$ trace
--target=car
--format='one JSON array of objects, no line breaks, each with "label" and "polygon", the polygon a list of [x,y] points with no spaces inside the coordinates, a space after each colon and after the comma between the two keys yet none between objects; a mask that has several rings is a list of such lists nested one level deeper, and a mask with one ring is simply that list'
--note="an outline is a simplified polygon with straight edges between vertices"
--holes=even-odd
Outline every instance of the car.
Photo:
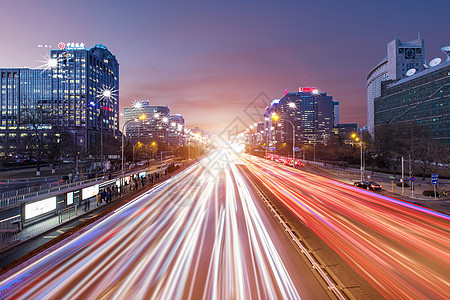
[{"label": "car", "polygon": [[379,184],[373,181],[367,182],[369,181],[356,181],[358,182],[354,182],[354,186],[364,188],[368,190],[373,190],[371,191],[380,190],[382,189],[382,186]]}]

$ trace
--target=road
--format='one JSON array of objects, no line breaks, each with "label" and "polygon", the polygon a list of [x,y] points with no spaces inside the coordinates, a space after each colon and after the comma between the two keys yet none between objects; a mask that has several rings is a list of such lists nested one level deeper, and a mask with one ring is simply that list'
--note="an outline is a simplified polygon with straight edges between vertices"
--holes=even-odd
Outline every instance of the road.
[{"label": "road", "polygon": [[244,156],[243,160],[248,166],[253,175],[308,226],[328,244],[385,297],[389,299],[448,299],[450,288],[450,216],[409,203],[335,181],[331,179],[281,165],[277,163],[250,156]]},{"label": "road", "polygon": [[236,158],[228,151],[219,149],[188,169],[150,190],[108,216],[94,224],[69,241],[31,261],[27,262],[6,274],[0,283],[0,297],[11,299],[222,299],[328,299],[332,296],[318,280],[299,252],[293,245],[282,228],[254,193],[236,164]]}]

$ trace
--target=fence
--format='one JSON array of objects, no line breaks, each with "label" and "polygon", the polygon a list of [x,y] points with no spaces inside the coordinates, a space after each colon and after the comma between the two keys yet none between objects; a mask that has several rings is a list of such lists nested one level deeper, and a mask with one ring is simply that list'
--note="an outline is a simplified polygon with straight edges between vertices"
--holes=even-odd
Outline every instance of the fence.
[{"label": "fence", "polygon": [[18,232],[20,231],[22,226],[20,222],[21,222],[21,217],[22,216],[18,215],[17,216],[11,217],[7,219],[0,221],[0,249],[7,247],[13,243],[16,243],[20,241],[20,240],[18,236]]},{"label": "fence", "polygon": [[74,216],[77,216],[78,214],[78,206],[76,203],[74,206],[68,207],[64,209],[58,210],[58,221],[60,224]]},{"label": "fence", "polygon": [[[70,183],[66,183],[62,184],[59,182],[47,184],[37,187],[33,187],[25,188],[17,190],[9,191],[3,193],[0,202],[0,208],[4,208],[6,207],[15,205],[23,201],[28,198],[34,197],[43,194],[50,193],[56,191],[74,187],[85,184],[90,182],[102,180],[101,178],[95,178],[87,180]],[[35,188],[39,188],[36,192]]]}]

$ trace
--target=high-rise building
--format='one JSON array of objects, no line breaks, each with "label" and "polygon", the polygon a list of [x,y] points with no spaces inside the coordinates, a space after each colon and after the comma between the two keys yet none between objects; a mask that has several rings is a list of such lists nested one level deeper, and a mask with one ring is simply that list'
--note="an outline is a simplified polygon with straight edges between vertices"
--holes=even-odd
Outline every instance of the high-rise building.
[{"label": "high-rise building", "polygon": [[421,72],[417,72],[411,76],[397,81],[387,81],[383,83],[380,96],[375,98],[374,105],[375,129],[385,124],[416,124],[425,129],[430,137],[439,141],[442,145],[450,146],[450,60],[432,67]]},{"label": "high-rise building", "polygon": [[299,88],[299,92],[295,93],[286,93],[284,97],[279,101],[276,107],[270,108],[276,111],[277,115],[279,116],[279,120],[276,125],[277,135],[277,139],[283,143],[292,144],[292,136],[293,132],[291,123],[284,121],[289,120],[295,127],[295,136],[296,144],[308,142],[314,143],[321,142],[326,142],[329,138],[333,129],[334,121],[337,117],[336,112],[340,102],[334,101],[332,96],[328,96],[326,92],[320,92],[314,87]]},{"label": "high-rise building", "polygon": [[66,45],[61,42],[58,50],[51,50],[50,56],[55,62],[55,66],[51,68],[52,80],[52,94],[50,106],[57,125],[65,127],[76,135],[75,140],[89,152],[97,150],[100,144],[100,135],[118,136],[119,132],[119,64],[115,56],[104,45],[98,44],[88,50],[81,44],[70,43]]},{"label": "high-rise building", "polygon": [[406,77],[407,70],[414,69],[419,72],[424,70],[425,56],[425,41],[419,37],[418,39],[404,43],[397,38],[387,44],[387,56],[376,65],[367,75],[367,122],[369,133],[374,134],[374,99],[381,95],[381,82],[388,80],[398,80]]},{"label": "high-rise building", "polygon": [[134,107],[124,109],[124,121],[135,120],[139,119],[140,116],[145,115],[145,119],[143,121],[131,122],[127,125],[126,132],[126,137],[133,143],[141,142],[145,143],[154,142],[158,143],[159,147],[166,142],[167,129],[169,125],[170,109],[166,106],[151,106],[149,101],[142,101],[134,104]]},{"label": "high-rise building", "polygon": [[42,113],[42,110],[51,99],[51,74],[48,70],[21,68],[6,68],[0,70],[0,115],[1,119],[0,134],[0,156],[14,153],[18,145],[24,145],[26,140],[32,133],[32,126],[37,127],[44,128],[51,123]]}]

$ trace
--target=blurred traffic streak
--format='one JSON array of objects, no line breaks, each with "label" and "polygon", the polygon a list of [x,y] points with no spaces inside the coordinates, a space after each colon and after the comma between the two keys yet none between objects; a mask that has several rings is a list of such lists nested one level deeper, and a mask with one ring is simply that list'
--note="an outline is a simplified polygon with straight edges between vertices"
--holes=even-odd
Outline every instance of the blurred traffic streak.
[{"label": "blurred traffic streak", "polygon": [[[207,299],[296,299],[302,297],[322,299],[329,298],[329,292],[325,291],[304,262],[297,250],[284,234],[283,230],[256,197],[235,164],[235,158],[225,150],[218,150],[197,164],[142,195],[84,231],[72,240],[42,257],[19,266],[0,283],[0,297],[11,299]],[[305,267],[302,271],[300,261]]]},{"label": "blurred traffic streak", "polygon": [[277,198],[315,232],[382,294],[387,298],[396,299],[448,299],[450,288],[450,217],[446,215],[415,205],[331,180],[327,178],[291,168],[266,160],[250,156],[244,156],[243,161],[247,163],[250,170]]}]

